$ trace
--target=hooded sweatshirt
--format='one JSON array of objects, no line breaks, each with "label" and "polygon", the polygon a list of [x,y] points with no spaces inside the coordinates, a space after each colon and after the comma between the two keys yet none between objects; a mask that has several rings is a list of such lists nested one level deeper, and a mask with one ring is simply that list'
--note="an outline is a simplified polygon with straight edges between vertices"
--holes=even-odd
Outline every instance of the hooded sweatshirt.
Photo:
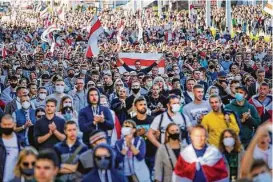
[{"label": "hooded sweatshirt", "polygon": [[257,111],[255,107],[252,105],[246,100],[244,101],[244,105],[242,106],[238,105],[236,101],[237,100],[232,100],[232,102],[230,104],[226,105],[225,109],[228,109],[233,111],[241,121],[242,115],[244,113],[249,111],[250,109],[251,117],[244,122],[242,122],[240,121],[242,125],[241,132],[242,133],[241,138],[242,143],[248,145],[253,135],[254,131],[259,125],[261,121]]},{"label": "hooded sweatshirt", "polygon": [[[114,124],[112,115],[108,107],[101,106],[99,100],[96,109],[92,108],[92,105],[89,99],[89,93],[92,91],[97,91],[98,95],[98,98],[100,98],[100,94],[98,90],[95,88],[90,88],[87,94],[87,98],[88,106],[80,110],[78,118],[79,123],[79,127],[80,129],[83,133],[83,142],[88,145],[89,142],[88,137],[89,139],[89,134],[93,132],[95,130],[101,130],[106,132],[107,134],[107,130],[111,130],[114,128]],[[93,120],[94,122],[94,116],[95,114],[102,115],[103,113],[104,117],[104,122],[94,125]]]},{"label": "hooded sweatshirt", "polygon": [[110,154],[110,160],[111,160],[109,168],[105,170],[99,169],[96,163],[95,161],[94,163],[94,168],[83,178],[82,182],[88,182],[92,181],[99,182],[125,182],[127,181],[125,177],[121,172],[116,169],[115,168],[115,161],[116,155],[109,145],[105,144],[100,144],[94,148],[93,157],[95,159],[96,150],[97,150],[100,148],[104,148],[108,150]]}]

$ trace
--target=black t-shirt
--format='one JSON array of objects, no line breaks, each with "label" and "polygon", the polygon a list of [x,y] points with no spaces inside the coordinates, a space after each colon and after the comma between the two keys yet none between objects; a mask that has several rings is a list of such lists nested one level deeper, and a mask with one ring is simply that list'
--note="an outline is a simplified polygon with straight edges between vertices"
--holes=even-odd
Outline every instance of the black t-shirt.
[{"label": "black t-shirt", "polygon": [[[144,128],[147,133],[149,129],[152,122],[154,118],[154,117],[147,115],[148,116],[144,119],[146,120],[139,120],[136,115],[134,118],[133,116],[132,120],[136,123],[137,127],[137,129]],[[150,142],[146,136],[143,136],[144,140],[145,138],[146,146],[146,156],[149,157],[154,156],[156,152],[157,148]]]},{"label": "black t-shirt", "polygon": [[[162,95],[160,95],[159,98],[148,97],[147,101],[147,105],[148,107],[151,111],[157,108],[157,107],[161,107],[166,108],[166,97]],[[165,111],[160,111],[156,112],[152,114],[154,117],[164,112]]]},{"label": "black t-shirt", "polygon": [[180,148],[176,149],[172,149],[177,159],[178,159],[180,152]]}]

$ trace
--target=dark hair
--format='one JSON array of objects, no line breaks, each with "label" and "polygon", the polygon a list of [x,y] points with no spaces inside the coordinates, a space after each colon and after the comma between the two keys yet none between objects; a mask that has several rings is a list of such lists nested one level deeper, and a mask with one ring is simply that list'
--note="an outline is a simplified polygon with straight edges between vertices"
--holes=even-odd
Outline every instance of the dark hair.
[{"label": "dark hair", "polygon": [[[221,97],[219,95],[213,94],[209,96],[209,102],[211,98],[218,98],[220,102],[222,102]],[[217,88],[217,87],[216,86],[216,88]]]},{"label": "dark hair", "polygon": [[194,85],[193,90],[196,89],[200,88],[204,89],[205,88],[201,85],[199,84],[195,84],[197,85]]},{"label": "dark hair", "polygon": [[34,83],[32,82],[28,84],[27,87],[29,90],[31,86],[38,86]]},{"label": "dark hair", "polygon": [[42,86],[38,88],[38,92],[42,89],[46,90],[47,91],[46,87]]},{"label": "dark hair", "polygon": [[223,153],[225,150],[225,146],[223,142],[224,138],[224,134],[227,132],[231,134],[235,141],[233,152],[234,151],[238,153],[242,150],[241,143],[239,138],[235,131],[233,129],[227,128],[229,129],[225,129],[221,134],[220,137],[219,150]]},{"label": "dark hair", "polygon": [[147,101],[146,100],[144,96],[140,96],[134,99],[134,105],[135,105],[139,102],[143,101]]},{"label": "dark hair", "polygon": [[37,116],[38,112],[44,112],[45,114],[45,110],[42,108],[37,108],[35,111],[35,116]]},{"label": "dark hair", "polygon": [[262,159],[255,159],[252,164],[250,169],[250,173],[251,172],[257,168],[261,167],[265,167],[269,170],[267,171],[270,171],[270,169],[267,163]]},{"label": "dark hair", "polygon": [[135,63],[139,62],[140,64],[140,60],[136,60]]},{"label": "dark hair", "polygon": [[76,122],[71,120],[67,121],[66,122],[64,125],[64,130],[66,130],[68,124],[69,125],[76,125],[77,126]]},{"label": "dark hair", "polygon": [[198,71],[201,71],[198,69],[196,69],[192,71],[192,75],[193,74]]},{"label": "dark hair", "polygon": [[229,71],[231,72],[231,70],[232,66],[237,65],[235,66],[239,67],[239,64],[236,62],[232,63],[229,67]]},{"label": "dark hair", "polygon": [[169,95],[172,95],[173,94],[177,96],[181,97],[182,94],[180,89],[173,89],[169,91]]},{"label": "dark hair", "polygon": [[258,69],[258,71],[257,69],[256,74],[260,73],[264,73],[266,71],[262,68]]},{"label": "dark hair", "polygon": [[143,79],[141,80],[144,82],[146,82],[146,80],[152,78],[150,75],[145,75]]},{"label": "dark hair", "polygon": [[26,87],[20,86],[18,88],[17,86],[16,93],[17,95],[18,93],[21,89],[26,89]]},{"label": "dark hair", "polygon": [[170,95],[169,97],[168,95],[166,102],[167,104],[170,103],[171,100],[176,99],[181,99],[176,95]]},{"label": "dark hair", "polygon": [[52,102],[56,105],[54,106],[57,106],[57,100],[54,98],[50,98],[46,100],[46,104],[50,102]]},{"label": "dark hair", "polygon": [[260,88],[261,86],[265,86],[269,87],[269,84],[265,82],[263,82],[260,84]]},{"label": "dark hair", "polygon": [[58,155],[56,153],[53,149],[43,149],[45,150],[41,150],[38,155],[37,157],[37,161],[42,160],[48,160],[52,162],[55,167],[59,167],[60,165],[60,161]]},{"label": "dark hair", "polygon": [[[169,128],[173,126],[177,126],[179,129],[179,126],[175,123],[169,123],[167,126],[166,130],[165,131],[165,143],[164,141],[165,144],[169,142],[169,139],[167,135]],[[179,136],[179,140],[180,142],[180,138]],[[180,133],[180,128],[179,131]]]},{"label": "dark hair", "polygon": [[188,81],[192,81],[196,82],[197,81],[193,78],[190,78],[186,80],[186,83],[190,82]]},{"label": "dark hair", "polygon": [[172,80],[172,84],[176,83],[174,82],[179,82],[180,84],[180,79],[176,78],[173,78]]},{"label": "dark hair", "polygon": [[230,85],[234,84],[235,83],[236,84],[241,82],[238,80],[231,80]]},{"label": "dark hair", "polygon": [[100,75],[98,70],[92,70],[91,73],[91,75]]}]

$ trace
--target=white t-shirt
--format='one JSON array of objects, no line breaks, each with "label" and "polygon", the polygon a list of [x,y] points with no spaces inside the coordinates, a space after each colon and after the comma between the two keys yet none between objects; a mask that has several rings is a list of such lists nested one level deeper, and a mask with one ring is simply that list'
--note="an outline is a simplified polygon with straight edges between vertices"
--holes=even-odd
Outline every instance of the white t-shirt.
[{"label": "white t-shirt", "polygon": [[270,144],[269,147],[266,151],[265,149],[265,151],[261,149],[257,146],[256,146],[254,150],[253,157],[255,159],[263,159],[268,164],[270,169],[272,169],[272,147]]},{"label": "white t-shirt", "polygon": [[7,182],[11,181],[14,177],[14,168],[18,159],[19,151],[18,145],[17,138],[15,134],[14,132],[12,138],[7,140],[8,139],[3,139],[3,143],[5,147],[6,151],[6,158],[4,170],[4,175],[3,182]]},{"label": "white t-shirt", "polygon": [[211,109],[210,104],[209,105],[208,101],[202,101],[201,104],[195,104],[193,100],[192,102],[191,102],[184,106],[183,111],[184,115],[188,117],[193,125],[195,126],[198,122],[199,119],[201,115],[205,115],[209,113]]},{"label": "white t-shirt", "polygon": [[[170,120],[166,112],[164,112],[162,122],[160,127],[161,114],[155,117],[150,127],[152,129],[155,131],[160,131],[161,133],[161,138],[160,142],[163,143],[165,142],[165,132],[168,125],[168,124],[173,122],[177,124],[180,127],[184,129],[185,129],[185,126],[183,118],[180,113],[176,113],[175,115],[171,117],[173,121]],[[190,122],[188,117],[185,114],[186,123],[187,127],[191,126],[191,122]]]}]

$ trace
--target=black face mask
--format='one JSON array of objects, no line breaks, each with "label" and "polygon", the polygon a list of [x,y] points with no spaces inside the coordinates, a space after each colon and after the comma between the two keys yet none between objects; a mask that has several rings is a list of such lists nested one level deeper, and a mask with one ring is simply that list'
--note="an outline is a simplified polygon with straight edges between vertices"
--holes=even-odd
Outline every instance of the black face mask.
[{"label": "black face mask", "polygon": [[134,94],[137,94],[140,90],[140,88],[133,88],[132,90]]},{"label": "black face mask", "polygon": [[169,72],[168,77],[173,77],[175,75],[171,73],[170,74]]},{"label": "black face mask", "polygon": [[215,68],[214,65],[209,65],[210,70],[211,69],[214,69]]},{"label": "black face mask", "polygon": [[228,84],[229,83],[225,80],[219,80],[220,85],[221,84],[224,83]]},{"label": "black face mask", "polygon": [[16,88],[17,87],[17,83],[10,83],[10,85],[12,88]]},{"label": "black face mask", "polygon": [[33,176],[34,174],[34,168],[28,168],[24,169],[21,169],[21,171],[24,175],[29,176]]},{"label": "black face mask", "polygon": [[75,77],[74,76],[74,73],[70,73],[67,75],[71,78]]},{"label": "black face mask", "polygon": [[180,133],[175,133],[173,134],[169,133],[169,138],[173,140],[178,140],[180,135],[178,134]]},{"label": "black face mask", "polygon": [[101,63],[104,61],[100,59],[99,58],[98,62]]},{"label": "black face mask", "polygon": [[188,58],[188,61],[191,62],[192,62],[192,58]]},{"label": "black face mask", "polygon": [[13,131],[13,128],[1,128],[1,132],[6,135],[11,135]]},{"label": "black face mask", "polygon": [[225,56],[225,59],[228,60],[230,59],[230,56]]}]

